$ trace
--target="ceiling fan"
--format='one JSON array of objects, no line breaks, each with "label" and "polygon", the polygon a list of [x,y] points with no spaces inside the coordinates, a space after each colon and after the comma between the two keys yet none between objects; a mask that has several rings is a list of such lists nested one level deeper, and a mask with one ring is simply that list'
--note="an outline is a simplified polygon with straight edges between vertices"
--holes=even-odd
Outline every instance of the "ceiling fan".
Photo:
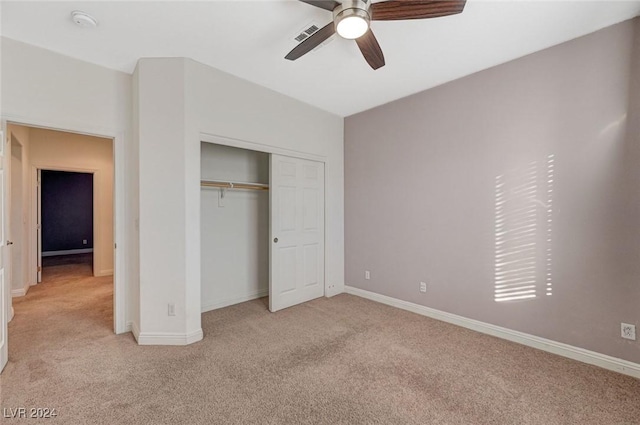
[{"label": "ceiling fan", "polygon": [[369,0],[345,0],[341,2],[330,0],[299,0],[305,3],[333,12],[333,21],[314,33],[289,52],[285,58],[292,61],[301,57],[315,48],[337,32],[342,37],[348,39],[354,39],[367,62],[375,70],[385,65],[384,55],[376,38],[370,28],[370,21],[378,21],[420,19],[439,17],[457,14],[462,12],[465,6],[466,0],[391,0],[374,3]]}]

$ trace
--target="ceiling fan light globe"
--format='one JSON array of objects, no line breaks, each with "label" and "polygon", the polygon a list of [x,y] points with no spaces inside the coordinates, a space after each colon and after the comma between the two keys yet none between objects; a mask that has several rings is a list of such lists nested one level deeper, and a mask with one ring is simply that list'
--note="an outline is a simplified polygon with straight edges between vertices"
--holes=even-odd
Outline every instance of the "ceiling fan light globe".
[{"label": "ceiling fan light globe", "polygon": [[340,36],[346,39],[356,39],[360,37],[366,33],[369,28],[369,24],[366,19],[356,15],[357,16],[348,16],[339,21],[337,24],[336,30]]},{"label": "ceiling fan light globe", "polygon": [[346,2],[334,10],[334,19],[336,32],[342,37],[346,39],[356,39],[364,35],[369,30],[370,16],[366,7],[366,3],[362,2],[362,0],[352,0],[350,4]]}]

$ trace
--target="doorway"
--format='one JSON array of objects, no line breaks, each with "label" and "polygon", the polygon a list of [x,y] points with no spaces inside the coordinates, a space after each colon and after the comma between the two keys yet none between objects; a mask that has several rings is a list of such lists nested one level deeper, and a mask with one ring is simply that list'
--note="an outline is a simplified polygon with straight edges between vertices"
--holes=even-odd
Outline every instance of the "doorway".
[{"label": "doorway", "polygon": [[[94,233],[94,244],[99,237],[105,239],[111,243],[100,257],[102,265],[106,264],[105,259],[111,258],[111,268],[103,267],[96,270],[111,279],[110,302],[108,309],[113,320],[110,330],[118,334],[131,331],[131,325],[126,316],[126,295],[125,274],[126,242],[117,247],[115,241],[125,241],[125,199],[124,134],[116,131],[105,133],[103,128],[67,122],[31,121],[15,121],[3,115],[0,121],[0,133],[2,141],[0,146],[0,233],[0,302],[5,312],[0,319],[0,372],[8,361],[8,322],[14,318],[14,308],[10,281],[13,245],[10,245],[11,218],[10,211],[11,137],[17,133],[23,139],[28,137],[30,131],[45,130],[66,134],[106,139],[111,153],[110,160],[111,171],[106,178],[112,183],[111,207],[101,209],[113,215],[111,224]],[[22,146],[21,158],[25,169],[23,199],[28,206],[22,210],[26,217],[26,230],[22,240],[28,239],[23,256],[23,261],[27,263],[25,290],[37,283],[38,266],[37,243],[36,212],[33,211],[34,200],[37,195],[37,167],[33,167],[29,155],[28,143]],[[38,168],[55,169],[55,165],[45,158]],[[81,167],[66,171],[94,172]],[[88,144],[71,155],[83,153]],[[50,151],[51,157],[56,158],[57,151]],[[94,177],[102,173],[94,173]]]},{"label": "doorway", "polygon": [[[36,209],[39,213],[39,224],[38,229],[40,233],[38,247],[42,270],[62,265],[79,264],[86,264],[90,269],[91,274],[95,274],[93,265],[94,241],[94,175],[90,173],[38,169],[39,189]],[[39,284],[43,280],[40,272],[37,280]]]},{"label": "doorway", "polygon": [[30,291],[43,292],[38,286],[54,282],[47,290],[47,296],[56,297],[53,286],[65,286],[65,292],[73,287],[72,283],[81,280],[92,283],[98,277],[102,286],[109,285],[110,301],[108,318],[104,325],[111,328],[114,317],[114,284],[113,275],[115,262],[114,249],[114,143],[112,139],[8,123],[7,130],[19,143],[12,143],[9,199],[11,248],[8,252],[11,266],[8,272],[12,282],[24,282],[24,290],[20,292],[14,287],[11,294],[15,305],[28,302]]}]

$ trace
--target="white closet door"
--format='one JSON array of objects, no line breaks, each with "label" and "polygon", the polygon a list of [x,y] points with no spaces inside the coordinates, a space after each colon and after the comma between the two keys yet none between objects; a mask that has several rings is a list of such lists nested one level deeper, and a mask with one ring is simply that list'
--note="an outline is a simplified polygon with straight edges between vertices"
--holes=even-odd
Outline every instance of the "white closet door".
[{"label": "white closet door", "polygon": [[270,266],[269,309],[273,312],[323,296],[324,290],[324,163],[271,154],[270,167]]}]

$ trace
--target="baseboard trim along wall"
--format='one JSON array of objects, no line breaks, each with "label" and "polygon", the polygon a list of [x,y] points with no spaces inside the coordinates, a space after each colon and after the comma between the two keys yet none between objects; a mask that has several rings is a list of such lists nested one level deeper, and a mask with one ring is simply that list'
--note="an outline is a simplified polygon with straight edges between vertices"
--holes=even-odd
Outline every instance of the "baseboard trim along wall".
[{"label": "baseboard trim along wall", "polygon": [[42,257],[56,256],[63,255],[71,255],[76,254],[89,253],[93,252],[93,248],[87,248],[85,249],[61,250],[62,251],[52,251],[42,252]]},{"label": "baseboard trim along wall", "polygon": [[188,345],[199,341],[203,339],[203,333],[202,328],[196,331],[188,334],[177,334],[158,332],[151,332],[141,333],[134,323],[132,326],[132,332],[139,345]]},{"label": "baseboard trim along wall", "polygon": [[221,308],[240,303],[268,296],[269,292],[268,289],[264,290],[253,293],[239,297],[233,298],[203,305],[202,304],[201,311],[202,313]]},{"label": "baseboard trim along wall", "polygon": [[127,326],[131,325],[131,331],[137,343],[139,336],[140,332],[138,327],[136,323],[134,322],[130,322]]},{"label": "baseboard trim along wall", "polygon": [[96,277],[100,277],[109,276],[113,275],[113,269],[106,269],[108,270],[103,270],[96,272],[94,276]]},{"label": "baseboard trim along wall", "polygon": [[12,289],[11,292],[11,296],[14,297],[21,297],[26,295],[28,291],[29,287],[28,285],[27,287],[18,289]]},{"label": "baseboard trim along wall", "polygon": [[577,347],[494,325],[456,315],[413,303],[345,285],[345,292],[350,294],[425,316],[470,329],[479,332],[528,346],[565,357],[614,371],[640,379],[640,364],[635,363]]}]

